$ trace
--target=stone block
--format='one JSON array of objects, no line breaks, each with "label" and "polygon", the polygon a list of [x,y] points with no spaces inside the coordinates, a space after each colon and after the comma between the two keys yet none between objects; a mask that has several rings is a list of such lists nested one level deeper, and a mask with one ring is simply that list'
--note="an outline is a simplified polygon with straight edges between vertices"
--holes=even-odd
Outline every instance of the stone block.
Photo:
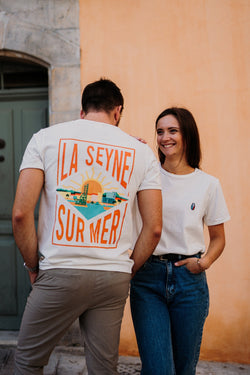
[{"label": "stone block", "polygon": [[[53,30],[48,29],[32,24],[27,23],[11,15],[5,27],[5,39],[3,48],[22,52],[24,51],[29,54],[40,58],[53,65],[74,65],[76,61],[80,61],[80,51],[79,44],[70,42],[60,34]],[[76,33],[78,36],[78,31]]]},{"label": "stone block", "polygon": [[54,28],[79,28],[79,1],[77,0],[69,0],[51,1],[47,0],[48,7],[49,13],[49,24],[54,26]]},{"label": "stone block", "polygon": [[76,120],[80,118],[80,108],[78,111],[74,111],[62,112],[64,111],[56,112],[52,112],[50,115],[50,125],[54,125],[59,123]]},{"label": "stone block", "polygon": [[0,49],[3,49],[4,47],[5,33],[6,25],[8,21],[6,14],[6,13],[1,11],[0,14]]},{"label": "stone block", "polygon": [[5,12],[10,13],[16,18],[23,19],[28,23],[34,25],[43,27],[47,29],[68,28],[79,28],[79,0],[61,0],[57,1],[49,0],[10,0],[0,0],[0,9]]},{"label": "stone block", "polygon": [[80,74],[80,66],[69,66],[67,67],[56,67],[52,69],[50,74],[51,84],[52,88],[50,94],[51,105],[51,109],[52,113],[60,111],[71,111],[78,110],[78,113],[80,113],[81,97]]}]

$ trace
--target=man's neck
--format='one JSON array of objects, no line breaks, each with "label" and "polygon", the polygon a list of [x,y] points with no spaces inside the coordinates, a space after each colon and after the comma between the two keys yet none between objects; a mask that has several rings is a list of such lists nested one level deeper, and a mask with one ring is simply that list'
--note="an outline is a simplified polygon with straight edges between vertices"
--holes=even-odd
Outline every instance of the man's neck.
[{"label": "man's neck", "polygon": [[114,116],[113,117],[112,113],[108,113],[103,111],[96,112],[92,111],[85,114],[82,111],[81,114],[81,118],[87,120],[98,122],[105,123],[116,126],[118,124],[116,124]]}]

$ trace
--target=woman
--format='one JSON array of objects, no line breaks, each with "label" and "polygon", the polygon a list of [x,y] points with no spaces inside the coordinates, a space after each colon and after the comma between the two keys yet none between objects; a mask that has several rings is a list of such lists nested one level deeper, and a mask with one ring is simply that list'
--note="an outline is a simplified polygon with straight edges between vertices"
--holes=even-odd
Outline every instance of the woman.
[{"label": "woman", "polygon": [[[221,254],[225,245],[224,223],[230,218],[219,181],[214,177],[207,174],[199,169],[201,156],[199,135],[195,120],[190,112],[183,108],[169,108],[161,113],[156,120],[158,151],[161,167],[163,204],[163,229],[161,239],[153,254],[145,264],[136,274],[131,282],[131,310],[140,354],[142,362],[142,375],[194,375],[199,356],[201,342],[204,323],[208,314],[209,302],[209,296],[205,272]],[[205,247],[203,229],[203,223],[207,224],[210,242],[206,251]]]}]

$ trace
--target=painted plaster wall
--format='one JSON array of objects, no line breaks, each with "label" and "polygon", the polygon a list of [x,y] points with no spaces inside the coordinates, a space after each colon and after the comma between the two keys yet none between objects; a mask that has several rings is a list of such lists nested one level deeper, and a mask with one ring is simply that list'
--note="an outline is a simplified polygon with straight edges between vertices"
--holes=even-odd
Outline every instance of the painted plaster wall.
[{"label": "painted plaster wall", "polygon": [[[207,272],[211,298],[210,314],[206,322],[201,353],[201,359],[225,361],[249,362],[248,348],[249,330],[249,302],[247,286],[249,288],[249,256],[248,252],[249,238],[249,155],[250,83],[249,71],[250,61],[249,38],[250,32],[250,0],[125,0],[80,0],[81,87],[103,76],[114,80],[120,87],[125,97],[125,108],[120,127],[131,134],[143,136],[155,150],[154,121],[159,112],[171,105],[184,106],[191,110],[197,121],[200,131],[203,153],[202,169],[220,179],[231,216],[231,221],[225,225],[227,242],[223,255]],[[137,354],[137,348],[128,305],[127,303],[122,328],[120,350],[122,354]]]}]

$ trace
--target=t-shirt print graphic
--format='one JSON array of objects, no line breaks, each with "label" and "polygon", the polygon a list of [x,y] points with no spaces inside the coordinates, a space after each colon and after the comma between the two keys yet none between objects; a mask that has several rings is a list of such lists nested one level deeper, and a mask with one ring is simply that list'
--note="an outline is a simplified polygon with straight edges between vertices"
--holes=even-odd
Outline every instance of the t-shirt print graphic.
[{"label": "t-shirt print graphic", "polygon": [[128,191],[128,186],[134,166],[135,154],[135,149],[94,142],[85,141],[74,139],[61,139],[59,143],[58,154],[57,177],[57,197],[55,211],[55,219],[52,237],[52,243],[56,245],[67,246],[110,248],[116,248],[121,234],[128,203],[129,196]]}]

